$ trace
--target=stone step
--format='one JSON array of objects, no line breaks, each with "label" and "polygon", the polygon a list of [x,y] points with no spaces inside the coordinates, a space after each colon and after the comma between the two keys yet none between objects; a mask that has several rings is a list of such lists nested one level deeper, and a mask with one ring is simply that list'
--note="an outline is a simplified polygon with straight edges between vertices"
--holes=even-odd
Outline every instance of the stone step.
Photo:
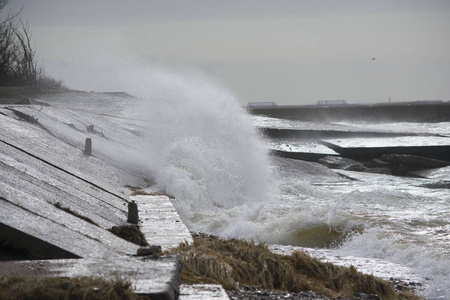
[{"label": "stone step", "polygon": [[180,243],[185,242],[193,243],[193,239],[188,229],[181,219],[176,209],[175,209],[168,196],[164,195],[138,195],[130,197],[130,200],[135,201],[138,207],[140,222],[140,228],[149,244],[156,244],[161,246],[163,251],[173,247],[177,247]]},{"label": "stone step", "polygon": [[180,293],[179,300],[206,300],[210,299],[215,300],[230,300],[226,292],[221,285],[209,284],[196,284],[192,285],[182,284],[180,287]]}]

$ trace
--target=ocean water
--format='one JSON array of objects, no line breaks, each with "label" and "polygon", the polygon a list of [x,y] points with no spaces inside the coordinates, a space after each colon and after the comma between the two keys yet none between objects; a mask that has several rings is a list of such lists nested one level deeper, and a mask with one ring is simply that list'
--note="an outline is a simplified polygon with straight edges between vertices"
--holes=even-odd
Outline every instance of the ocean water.
[{"label": "ocean water", "polygon": [[[272,157],[268,156],[268,141],[258,134],[254,124],[262,121],[247,114],[231,91],[199,74],[167,72],[159,72],[149,77],[140,94],[143,100],[132,113],[142,122],[144,143],[143,157],[139,157],[139,164],[148,170],[154,185],[150,189],[170,194],[180,215],[190,230],[205,232],[227,238],[243,238],[268,243],[275,252],[286,253],[299,248],[324,260],[345,265],[353,264],[361,271],[388,279],[392,277],[424,284],[419,292],[428,299],[450,299],[450,189],[428,187],[434,180],[349,172],[345,174],[359,179],[349,180],[318,164]],[[422,124],[398,123],[388,127],[449,134],[450,123]],[[283,120],[265,119],[266,124],[273,126],[285,126]],[[373,126],[382,131],[385,126],[361,123],[361,129]],[[346,124],[325,124],[330,128],[340,128]],[[306,126],[325,126],[309,122]]]}]

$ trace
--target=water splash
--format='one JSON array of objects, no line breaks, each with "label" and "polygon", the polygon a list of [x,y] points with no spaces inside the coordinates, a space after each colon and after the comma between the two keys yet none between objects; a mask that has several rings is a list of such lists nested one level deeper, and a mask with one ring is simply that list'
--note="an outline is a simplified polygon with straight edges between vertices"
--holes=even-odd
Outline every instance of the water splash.
[{"label": "water splash", "polygon": [[251,118],[246,114],[234,95],[228,90],[215,83],[205,76],[197,73],[166,72],[159,72],[156,80],[150,82],[145,103],[140,109],[141,119],[145,120],[145,140],[146,164],[155,176],[156,182],[159,189],[175,198],[174,203],[183,219],[192,230],[199,230],[222,235],[237,235],[238,226],[255,219],[265,204],[270,175],[270,170],[265,150],[253,127]]}]

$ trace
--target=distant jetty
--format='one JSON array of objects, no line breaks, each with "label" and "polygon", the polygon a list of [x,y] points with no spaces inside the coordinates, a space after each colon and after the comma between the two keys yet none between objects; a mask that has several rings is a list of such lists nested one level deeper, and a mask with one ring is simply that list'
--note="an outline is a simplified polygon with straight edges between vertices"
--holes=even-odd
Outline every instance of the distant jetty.
[{"label": "distant jetty", "polygon": [[246,109],[252,114],[278,118],[308,121],[353,121],[376,122],[439,122],[450,121],[450,101],[435,100],[435,101],[392,102],[365,104],[349,104],[346,102],[320,101],[315,105],[272,105],[256,105],[250,102]]}]

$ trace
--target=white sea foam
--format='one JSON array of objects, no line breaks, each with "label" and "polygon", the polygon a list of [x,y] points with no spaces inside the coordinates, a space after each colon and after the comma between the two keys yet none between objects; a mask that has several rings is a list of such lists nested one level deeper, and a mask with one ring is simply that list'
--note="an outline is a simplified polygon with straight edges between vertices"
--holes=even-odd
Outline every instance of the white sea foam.
[{"label": "white sea foam", "polygon": [[426,289],[420,293],[428,299],[450,299],[450,260],[435,250],[430,248],[409,243],[402,243],[397,240],[395,236],[390,235],[379,227],[375,227],[367,230],[362,234],[354,235],[339,248],[334,251],[333,255],[342,255],[359,257],[380,259],[392,262],[409,267],[411,272],[416,275],[421,277],[421,282],[425,285]]}]

